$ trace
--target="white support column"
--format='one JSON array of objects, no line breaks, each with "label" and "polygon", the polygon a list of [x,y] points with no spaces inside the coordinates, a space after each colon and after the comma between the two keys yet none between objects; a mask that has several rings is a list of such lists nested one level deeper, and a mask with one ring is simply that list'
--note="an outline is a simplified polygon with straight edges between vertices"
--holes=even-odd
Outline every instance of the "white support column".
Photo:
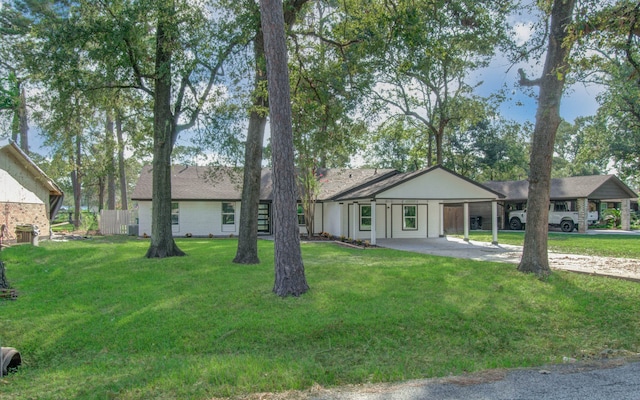
[{"label": "white support column", "polygon": [[492,201],[491,205],[492,215],[492,244],[497,245],[498,243],[498,228],[497,201]]},{"label": "white support column", "polygon": [[359,209],[359,205],[356,201],[353,204],[353,210],[352,223],[353,225],[351,239],[355,240],[357,239],[357,235],[356,233],[359,228],[359,223],[358,225],[360,211]]},{"label": "white support column", "polygon": [[372,246],[376,245],[376,235],[377,237],[376,228],[376,201],[372,199],[371,204],[371,234],[370,243]]},{"label": "white support column", "polygon": [[439,235],[440,237],[444,237],[444,203],[439,203],[439,211],[440,215],[439,220],[440,220],[439,225]]},{"label": "white support column", "polygon": [[466,202],[463,205],[463,217],[464,225],[463,223],[464,229],[464,239],[465,241],[469,241],[469,225],[470,221],[469,210],[469,204],[470,203]]}]

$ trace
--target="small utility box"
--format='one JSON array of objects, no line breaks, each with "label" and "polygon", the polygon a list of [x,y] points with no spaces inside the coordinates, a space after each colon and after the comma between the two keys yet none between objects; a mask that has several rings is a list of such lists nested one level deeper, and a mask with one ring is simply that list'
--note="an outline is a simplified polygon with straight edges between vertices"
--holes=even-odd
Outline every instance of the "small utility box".
[{"label": "small utility box", "polygon": [[16,230],[15,231],[16,235],[17,243],[30,243],[36,246],[38,245],[38,238],[39,232],[37,226],[32,224],[21,224],[16,226]]}]

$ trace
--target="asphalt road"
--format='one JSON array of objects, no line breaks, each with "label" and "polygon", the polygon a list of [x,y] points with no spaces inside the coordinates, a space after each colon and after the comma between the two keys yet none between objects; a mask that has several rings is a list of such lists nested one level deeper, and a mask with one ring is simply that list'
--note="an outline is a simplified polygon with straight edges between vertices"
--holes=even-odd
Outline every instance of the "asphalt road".
[{"label": "asphalt road", "polygon": [[373,385],[357,386],[332,390],[320,391],[307,398],[318,400],[541,400],[547,399],[562,400],[640,400],[640,360],[615,359],[584,364],[580,363],[557,365],[536,369],[496,370],[468,376],[413,381],[392,385]]}]

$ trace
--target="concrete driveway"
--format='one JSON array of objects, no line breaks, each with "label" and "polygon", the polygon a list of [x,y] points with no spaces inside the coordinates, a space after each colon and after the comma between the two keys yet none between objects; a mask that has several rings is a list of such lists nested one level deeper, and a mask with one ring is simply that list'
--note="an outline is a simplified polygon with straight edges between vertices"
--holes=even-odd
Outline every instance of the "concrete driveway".
[{"label": "concrete driveway", "polygon": [[377,245],[381,247],[427,254],[450,257],[471,259],[481,261],[491,261],[513,263],[519,263],[522,255],[522,246],[505,245],[501,244],[495,245],[487,242],[465,241],[463,239],[452,237],[442,237],[440,238],[406,239],[377,239]]},{"label": "concrete driveway", "polygon": [[[494,245],[487,242],[467,241],[454,237],[445,237],[441,238],[407,239],[378,239],[376,244],[380,247],[433,255],[458,258],[463,258],[481,261],[501,262],[515,264],[520,262],[522,255],[522,246],[518,246],[502,244]],[[548,254],[550,268],[594,275],[599,275],[626,279],[640,282],[640,260],[632,259],[556,253],[550,252]],[[640,244],[640,231],[627,231],[626,234],[637,235]],[[609,233],[604,231],[590,233],[590,234]]]}]

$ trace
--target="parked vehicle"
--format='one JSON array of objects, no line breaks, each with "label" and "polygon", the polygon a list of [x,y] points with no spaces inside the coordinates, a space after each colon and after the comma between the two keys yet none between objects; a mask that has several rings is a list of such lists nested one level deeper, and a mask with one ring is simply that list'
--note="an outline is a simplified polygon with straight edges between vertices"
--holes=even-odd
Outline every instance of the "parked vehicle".
[{"label": "parked vehicle", "polygon": [[[551,202],[549,208],[549,214],[548,221],[550,226],[559,226],[563,232],[571,232],[578,227],[578,211],[570,211],[567,202]],[[515,210],[510,212],[509,213],[509,226],[511,230],[523,230],[526,223],[526,210]],[[598,211],[589,211],[587,220],[590,225],[598,221]]]}]

